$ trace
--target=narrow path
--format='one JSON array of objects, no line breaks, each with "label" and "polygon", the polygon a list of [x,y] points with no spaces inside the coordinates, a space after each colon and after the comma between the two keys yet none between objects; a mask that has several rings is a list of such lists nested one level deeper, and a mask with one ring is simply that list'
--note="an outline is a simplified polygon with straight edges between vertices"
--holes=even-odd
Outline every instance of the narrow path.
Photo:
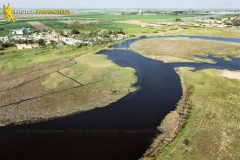
[{"label": "narrow path", "polygon": [[76,64],[76,63],[66,66],[63,67],[59,69],[61,70],[55,70],[49,73],[45,74],[41,76],[39,76],[35,78],[24,82],[20,84],[10,88],[3,90],[0,91],[0,93],[3,92],[10,91],[14,89],[18,89],[17,88],[32,82],[39,79],[47,76],[57,72],[64,69],[68,68]]},{"label": "narrow path", "polygon": [[58,70],[57,73],[58,73],[64,77],[65,77],[75,82],[81,86],[83,86],[83,84],[78,81],[77,80],[70,77],[65,74],[64,74]]}]

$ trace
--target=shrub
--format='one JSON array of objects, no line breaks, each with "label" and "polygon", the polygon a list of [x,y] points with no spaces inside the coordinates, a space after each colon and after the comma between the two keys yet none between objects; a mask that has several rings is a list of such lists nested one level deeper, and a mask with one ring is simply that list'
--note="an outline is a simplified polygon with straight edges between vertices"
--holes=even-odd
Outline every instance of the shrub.
[{"label": "shrub", "polygon": [[237,18],[233,20],[233,25],[236,26],[240,26],[240,18]]},{"label": "shrub", "polygon": [[85,43],[81,43],[77,45],[77,48],[81,48],[86,46],[89,45]]},{"label": "shrub", "polygon": [[0,51],[3,50],[5,49],[3,48],[1,42],[0,45]]},{"label": "shrub", "polygon": [[1,43],[2,48],[14,47],[12,46],[16,45],[12,42],[4,42],[6,43]]},{"label": "shrub", "polygon": [[80,32],[76,29],[72,29],[71,33],[74,34],[80,34]]},{"label": "shrub", "polygon": [[190,141],[186,138],[185,140],[184,138],[183,144],[188,145],[189,145]]},{"label": "shrub", "polygon": [[51,47],[52,45],[55,49],[57,46],[57,42],[52,40],[51,41]]},{"label": "shrub", "polygon": [[177,22],[181,22],[183,21],[179,18],[176,18],[175,21]]}]

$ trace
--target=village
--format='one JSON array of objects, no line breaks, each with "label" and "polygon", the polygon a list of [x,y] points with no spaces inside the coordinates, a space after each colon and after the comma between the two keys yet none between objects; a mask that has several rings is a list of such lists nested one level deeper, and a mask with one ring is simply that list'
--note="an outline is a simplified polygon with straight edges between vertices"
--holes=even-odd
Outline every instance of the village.
[{"label": "village", "polygon": [[55,46],[59,45],[80,46],[78,47],[99,44],[104,44],[110,42],[127,39],[131,36],[125,34],[125,33],[120,30],[118,31],[103,30],[97,31],[91,31],[84,33],[76,32],[78,33],[68,33],[58,32],[55,30],[38,31],[34,31],[29,28],[18,28],[16,29],[11,29],[11,32],[9,36],[0,37],[0,43],[3,48],[14,47],[16,47],[16,49],[34,49],[45,46],[49,45],[53,45]]},{"label": "village", "polygon": [[206,19],[202,19],[198,21],[201,22],[202,22],[201,27],[216,27],[225,28],[229,27],[234,28],[240,28],[239,25],[240,27],[240,17],[238,16],[235,16],[231,17],[224,17],[220,18],[216,17],[210,17]]}]

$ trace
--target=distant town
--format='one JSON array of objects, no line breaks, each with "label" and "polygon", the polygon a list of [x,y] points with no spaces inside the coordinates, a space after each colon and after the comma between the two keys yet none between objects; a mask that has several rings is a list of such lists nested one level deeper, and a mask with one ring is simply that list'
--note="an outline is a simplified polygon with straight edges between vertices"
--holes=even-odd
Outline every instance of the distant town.
[{"label": "distant town", "polygon": [[78,47],[91,45],[98,44],[104,44],[108,42],[118,41],[121,40],[127,39],[131,36],[125,34],[123,31],[119,30],[117,31],[105,30],[82,33],[73,30],[73,33],[69,34],[69,33],[58,32],[54,30],[36,31],[34,31],[29,28],[19,28],[15,29],[11,29],[11,32],[9,36],[0,37],[0,41],[1,45],[5,48],[10,47],[15,47],[18,49],[35,49],[44,46],[51,45],[55,46],[59,45],[63,45],[78,46]]}]

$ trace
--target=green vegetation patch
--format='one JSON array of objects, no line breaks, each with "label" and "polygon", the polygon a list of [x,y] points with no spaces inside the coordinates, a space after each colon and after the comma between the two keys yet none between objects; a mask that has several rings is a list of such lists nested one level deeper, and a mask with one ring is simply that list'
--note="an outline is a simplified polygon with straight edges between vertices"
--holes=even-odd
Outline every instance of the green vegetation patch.
[{"label": "green vegetation patch", "polygon": [[240,130],[239,126],[240,118],[239,114],[240,108],[240,81],[228,79],[218,75],[220,71],[216,70],[205,70],[197,72],[193,72],[186,69],[181,69],[180,75],[186,77],[186,79],[194,89],[193,93],[191,97],[192,107],[189,117],[186,121],[184,127],[178,136],[156,156],[158,160],[169,160],[171,159],[182,160],[199,159],[197,160],[214,159],[239,159],[240,138],[239,135]]},{"label": "green vegetation patch", "polygon": [[38,21],[41,22],[43,24],[44,24],[54,29],[70,29],[71,28],[69,24],[64,23],[57,20],[40,20],[42,21]]}]

